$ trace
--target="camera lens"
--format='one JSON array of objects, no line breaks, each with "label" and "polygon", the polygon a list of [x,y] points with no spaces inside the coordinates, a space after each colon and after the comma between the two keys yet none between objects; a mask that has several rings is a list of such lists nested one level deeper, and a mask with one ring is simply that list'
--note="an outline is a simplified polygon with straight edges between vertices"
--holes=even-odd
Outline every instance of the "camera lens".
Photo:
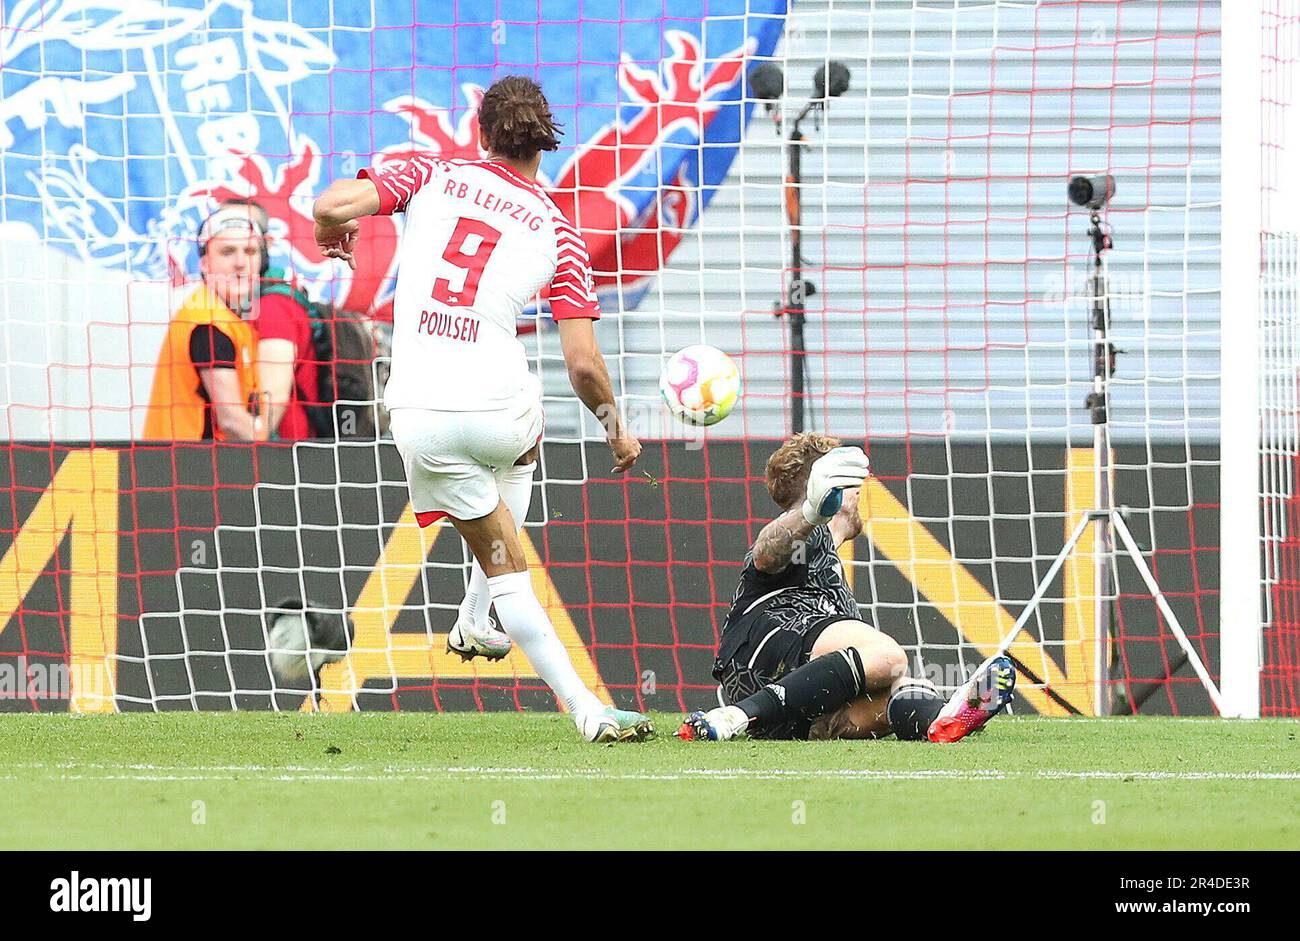
[{"label": "camera lens", "polygon": [[753,97],[762,100],[770,100],[779,99],[784,93],[784,76],[781,68],[773,63],[761,63],[753,68],[749,74],[749,82]]},{"label": "camera lens", "polygon": [[1068,186],[1069,199],[1076,205],[1094,210],[1101,208],[1112,198],[1116,190],[1114,177],[1109,175],[1090,176],[1076,176],[1071,179]]},{"label": "camera lens", "polygon": [[850,82],[850,73],[848,68],[842,63],[838,61],[829,61],[829,71],[826,65],[820,66],[814,74],[814,98],[821,99],[827,97],[839,97],[848,89]]}]

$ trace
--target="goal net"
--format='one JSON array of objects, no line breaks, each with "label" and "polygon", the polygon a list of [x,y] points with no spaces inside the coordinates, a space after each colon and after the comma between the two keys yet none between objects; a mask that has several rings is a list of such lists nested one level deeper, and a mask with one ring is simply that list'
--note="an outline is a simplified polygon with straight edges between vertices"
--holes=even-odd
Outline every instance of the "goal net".
[{"label": "goal net", "polygon": [[1290,158],[1300,153],[1294,106],[1300,99],[1296,63],[1300,48],[1300,7],[1287,0],[1272,0],[1263,4],[1261,79],[1261,201],[1262,265],[1259,353],[1262,456],[1261,494],[1265,592],[1261,708],[1263,715],[1294,715],[1300,712],[1300,521],[1300,496],[1296,488],[1296,463],[1300,455],[1300,358],[1297,354],[1297,289],[1300,285],[1300,237],[1295,223],[1300,194],[1288,171]]},{"label": "goal net", "polygon": [[[417,527],[398,460],[371,400],[337,403],[335,437],[262,445],[145,439],[144,420],[163,334],[199,275],[195,231],[220,199],[253,197],[270,215],[270,259],[318,302],[361,316],[375,338],[374,385],[382,384],[399,221],[367,219],[355,274],[319,256],[311,240],[310,203],[331,180],[415,151],[479,157],[475,104],[494,77],[519,72],[540,80],[565,128],[561,149],[543,158],[542,177],[589,246],[604,315],[597,329],[622,407],[647,448],[633,475],[614,478],[598,427],[572,395],[544,301],[524,313],[519,330],[545,389],[546,437],[524,541],[536,589],[582,675],[611,702],[673,712],[714,702],[713,655],[744,552],[775,509],[762,484],[767,455],[796,426],[864,443],[876,473],[860,498],[865,532],[841,551],[864,617],[901,642],[917,670],[950,691],[1007,639],[1021,672],[1018,707],[1046,714],[1207,713],[1211,704],[1186,652],[1219,671],[1220,3],[1203,0],[1092,2],[785,0],[461,0],[457,3],[140,1],[118,11],[85,1],[4,0],[0,110],[0,304],[5,494],[0,661],[71,671],[65,706],[80,710],[553,708],[555,703],[521,656],[464,664],[443,648],[468,576],[468,555],[450,526]],[[1101,459],[1086,398],[1095,389],[1090,214],[1066,199],[1073,175],[1112,175],[1117,191],[1099,215],[1114,244],[1102,254],[1115,368],[1107,383],[1112,493],[1169,605],[1163,612],[1131,558],[1119,552],[1109,578],[1094,525],[1046,579],[1077,523],[1097,507]],[[659,404],[658,377],[666,355],[697,342],[731,352],[745,380],[737,411],[705,433],[674,424]],[[269,629],[305,606],[342,644],[314,642],[318,671],[295,679],[276,674]],[[847,70],[847,87],[805,112],[820,71],[835,92],[836,61]],[[1277,638],[1277,662],[1295,676],[1295,619]],[[27,685],[1,708],[60,708]],[[780,67],[782,97],[752,79],[759,64]],[[1280,611],[1294,609],[1284,573],[1273,596]],[[790,137],[801,133],[799,178],[792,178]],[[1289,488],[1276,494],[1277,519],[1292,514]],[[1294,679],[1273,708],[1296,710]],[[1190,641],[1176,642],[1170,612]]]}]

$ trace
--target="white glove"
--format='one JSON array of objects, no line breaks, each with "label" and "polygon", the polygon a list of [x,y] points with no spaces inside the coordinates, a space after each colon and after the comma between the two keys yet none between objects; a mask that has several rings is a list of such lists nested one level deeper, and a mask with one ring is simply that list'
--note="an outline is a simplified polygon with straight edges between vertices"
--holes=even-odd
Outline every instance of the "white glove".
[{"label": "white glove", "polygon": [[860,487],[870,472],[868,459],[860,447],[843,446],[831,450],[812,464],[807,486],[807,497],[801,508],[805,520],[812,525],[824,525],[841,509],[844,489]]}]

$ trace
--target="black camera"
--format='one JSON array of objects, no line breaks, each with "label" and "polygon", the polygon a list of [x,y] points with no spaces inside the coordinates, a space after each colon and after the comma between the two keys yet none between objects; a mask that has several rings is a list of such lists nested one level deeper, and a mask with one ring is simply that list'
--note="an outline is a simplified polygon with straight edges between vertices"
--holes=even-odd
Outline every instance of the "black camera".
[{"label": "black camera", "polygon": [[842,62],[832,60],[826,65],[819,66],[814,75],[814,99],[823,99],[827,97],[839,97],[848,89],[850,82],[850,71]]},{"label": "black camera", "polygon": [[1076,205],[1095,211],[1103,207],[1114,195],[1116,191],[1115,178],[1109,174],[1090,177],[1084,176],[1073,176],[1068,185],[1069,199]]},{"label": "black camera", "polygon": [[784,93],[784,76],[781,67],[771,62],[764,62],[755,66],[749,73],[749,81],[752,97],[762,100],[770,101],[781,98]]}]

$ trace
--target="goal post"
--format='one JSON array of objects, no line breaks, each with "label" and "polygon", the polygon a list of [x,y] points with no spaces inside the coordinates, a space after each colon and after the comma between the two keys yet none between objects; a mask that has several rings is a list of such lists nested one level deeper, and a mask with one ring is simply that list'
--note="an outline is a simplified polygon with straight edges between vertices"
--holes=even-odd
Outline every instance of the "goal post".
[{"label": "goal post", "polygon": [[1264,187],[1263,115],[1268,108],[1264,42],[1266,26],[1262,8],[1277,0],[1241,0],[1222,21],[1221,268],[1222,302],[1220,492],[1221,509],[1220,668],[1224,716],[1257,717],[1260,713],[1260,678],[1263,617],[1261,453],[1261,278]]}]

